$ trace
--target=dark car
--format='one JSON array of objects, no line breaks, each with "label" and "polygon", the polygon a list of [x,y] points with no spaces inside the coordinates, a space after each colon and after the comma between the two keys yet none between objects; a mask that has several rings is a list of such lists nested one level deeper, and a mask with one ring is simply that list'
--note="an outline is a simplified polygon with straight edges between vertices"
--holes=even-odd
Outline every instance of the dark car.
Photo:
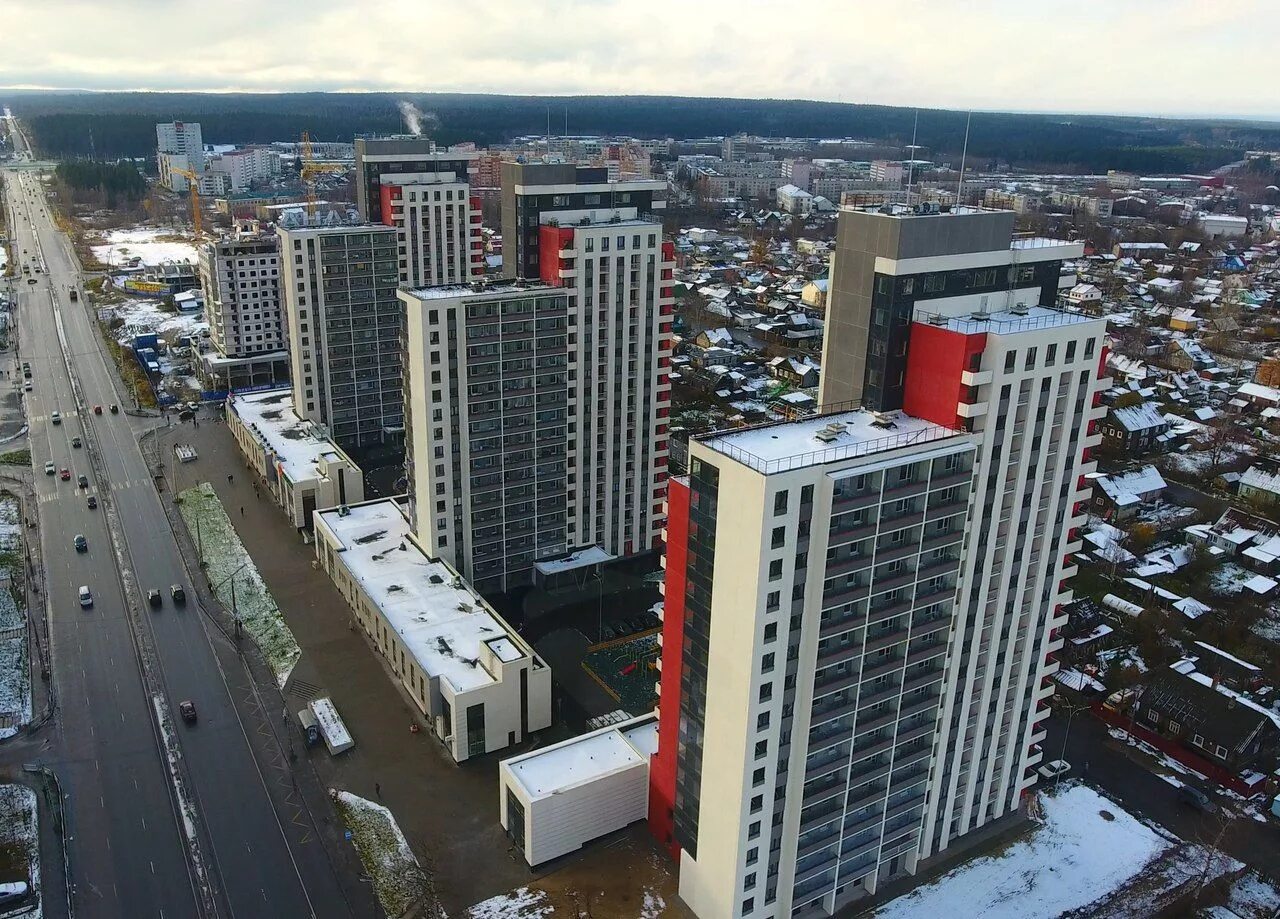
[{"label": "dark car", "polygon": [[89,484],[87,476],[81,473],[78,477],[78,486],[83,489],[87,489]]},{"label": "dark car", "polygon": [[71,443],[73,448],[82,448],[82,440],[80,436],[73,436]]},{"label": "dark car", "polygon": [[1178,798],[1179,802],[1208,814],[1218,813],[1219,808],[1205,792],[1193,786],[1183,784],[1178,791]]},{"label": "dark car", "polygon": [[77,534],[74,538],[74,547],[77,552],[82,552],[87,551],[87,538],[82,534]]},{"label": "dark car", "polygon": [[159,590],[154,588],[149,590],[147,596],[148,602],[153,608],[162,606],[162,596]]},{"label": "dark car", "polygon": [[186,599],[184,587],[175,584],[170,587],[172,601],[178,604],[184,604]]},{"label": "dark car", "polygon": [[183,720],[188,723],[195,723],[197,720],[197,714],[195,704],[190,700],[184,700],[179,703],[179,711]]},{"label": "dark car", "polygon": [[117,404],[111,404],[110,409],[111,414],[116,414],[120,411]]},{"label": "dark car", "polygon": [[87,498],[87,505],[89,509],[96,509],[98,505],[97,499],[95,495],[89,495]]}]

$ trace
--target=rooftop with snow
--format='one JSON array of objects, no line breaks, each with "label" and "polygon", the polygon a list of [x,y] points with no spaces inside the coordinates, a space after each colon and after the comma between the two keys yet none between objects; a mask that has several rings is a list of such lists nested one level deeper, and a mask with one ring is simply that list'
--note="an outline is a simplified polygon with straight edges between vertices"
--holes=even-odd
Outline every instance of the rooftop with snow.
[{"label": "rooftop with snow", "polygon": [[323,459],[344,461],[353,465],[348,457],[311,422],[302,419],[294,412],[292,391],[289,387],[246,394],[236,393],[227,399],[227,409],[235,413],[244,425],[252,431],[265,449],[275,456],[282,470],[291,481],[298,482],[319,477],[317,465]]},{"label": "rooftop with snow", "polygon": [[499,682],[498,676],[485,669],[489,656],[503,664],[534,656],[530,648],[446,562],[429,559],[411,538],[411,527],[398,501],[387,499],[317,512],[314,518],[338,540],[340,561],[427,675],[447,681],[457,693]]},{"label": "rooftop with snow", "polygon": [[711,449],[766,474],[860,457],[917,444],[965,436],[964,432],[899,412],[881,413],[858,409],[811,416],[796,421],[772,423],[741,429],[700,435],[693,438]]},{"label": "rooftop with snow", "polygon": [[597,730],[548,747],[506,760],[503,764],[532,800],[562,793],[568,789],[603,777],[617,770],[647,763],[657,749],[657,719],[652,713],[632,720]]}]

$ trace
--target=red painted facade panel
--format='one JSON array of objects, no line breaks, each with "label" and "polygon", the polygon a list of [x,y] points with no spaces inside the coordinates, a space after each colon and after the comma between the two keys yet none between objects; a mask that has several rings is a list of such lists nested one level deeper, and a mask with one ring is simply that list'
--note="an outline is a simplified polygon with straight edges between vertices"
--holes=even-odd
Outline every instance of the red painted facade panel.
[{"label": "red painted facade panel", "polygon": [[662,663],[659,697],[658,749],[650,764],[649,825],[651,833],[677,861],[681,850],[674,839],[673,819],[679,727],[680,687],[682,661],[690,485],[685,477],[672,477],[668,483]]},{"label": "red painted facade panel", "polygon": [[986,333],[966,334],[926,323],[912,323],[906,371],[903,409],[905,413],[947,426],[955,426],[958,420],[957,406],[963,399],[962,373],[969,368],[972,356],[985,350]]},{"label": "red painted facade panel", "polygon": [[551,225],[544,225],[539,228],[538,258],[540,278],[547,284],[558,287],[564,285],[559,273],[562,266],[559,254],[560,248],[571,248],[573,244],[574,232],[572,228],[563,228]]},{"label": "red painted facade panel", "polygon": [[382,185],[380,189],[380,210],[381,222],[388,226],[395,226],[395,222],[392,208],[393,202],[401,197],[401,190],[399,186],[391,185]]}]

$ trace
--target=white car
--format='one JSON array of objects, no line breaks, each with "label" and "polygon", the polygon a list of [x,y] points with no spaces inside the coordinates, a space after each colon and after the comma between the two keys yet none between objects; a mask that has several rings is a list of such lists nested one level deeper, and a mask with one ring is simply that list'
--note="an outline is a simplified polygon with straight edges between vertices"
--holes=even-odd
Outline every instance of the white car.
[{"label": "white car", "polygon": [[1054,760],[1039,767],[1037,771],[1041,777],[1047,780],[1055,780],[1066,774],[1070,771],[1071,767],[1070,763],[1064,760]]},{"label": "white car", "polygon": [[44,470],[46,475],[54,475],[56,471],[55,464],[51,461],[47,461],[44,466]]},{"label": "white car", "polygon": [[55,426],[61,424],[62,417],[61,416],[60,411],[56,410],[51,413],[50,419]]},{"label": "white car", "polygon": [[92,594],[89,587],[87,585],[79,587],[79,603],[82,608],[90,608],[93,604]]}]

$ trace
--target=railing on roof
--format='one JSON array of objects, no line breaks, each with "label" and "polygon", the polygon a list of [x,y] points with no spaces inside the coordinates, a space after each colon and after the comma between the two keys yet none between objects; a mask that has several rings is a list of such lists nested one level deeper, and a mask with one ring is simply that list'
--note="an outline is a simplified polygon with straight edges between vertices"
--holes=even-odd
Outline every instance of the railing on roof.
[{"label": "railing on roof", "polygon": [[[739,434],[800,423],[808,425],[825,418],[838,422],[834,416],[862,409],[861,401],[853,400],[825,406],[819,413],[806,416],[799,421],[779,421],[693,435],[691,440],[707,443],[712,449],[764,474],[771,474],[859,457],[948,438],[965,432],[960,425],[945,425],[932,423],[926,428],[887,434],[882,437],[871,439],[860,438],[851,442],[770,459],[758,455],[725,441]],[[887,421],[893,421],[893,413],[887,413]],[[822,429],[815,428],[814,435]]]},{"label": "railing on roof", "polygon": [[1084,245],[1079,241],[1075,241],[1030,235],[1021,235],[1015,234],[1010,243],[1010,249],[1017,250],[1024,249],[1053,248],[1074,245]]},{"label": "railing on roof", "polygon": [[1035,304],[1028,309],[1051,311],[1052,315],[1024,315],[1012,311],[1017,307],[986,314],[974,313],[954,317],[917,309],[915,315],[916,321],[933,324],[963,332],[967,334],[985,331],[1025,331],[1053,327],[1067,322],[1099,320],[1103,317],[1056,304]]}]

